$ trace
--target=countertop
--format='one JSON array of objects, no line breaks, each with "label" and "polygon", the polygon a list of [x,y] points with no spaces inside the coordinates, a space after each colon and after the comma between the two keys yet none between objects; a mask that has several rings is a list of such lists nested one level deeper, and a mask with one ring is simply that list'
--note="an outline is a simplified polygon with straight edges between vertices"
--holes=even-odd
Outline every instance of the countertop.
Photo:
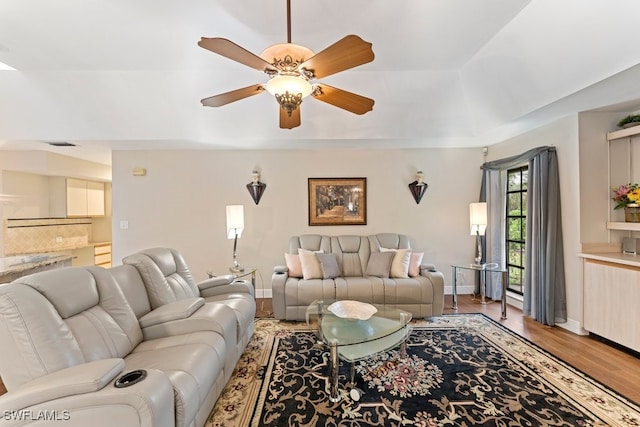
[{"label": "countertop", "polygon": [[578,256],[586,259],[590,259],[602,261],[637,267],[640,267],[640,254],[631,254],[616,252],[605,252],[603,253],[579,253]]},{"label": "countertop", "polygon": [[18,273],[35,268],[49,265],[60,262],[71,260],[74,257],[70,254],[58,253],[53,252],[51,253],[46,253],[25,255],[6,257],[0,257],[0,277],[6,275]]}]

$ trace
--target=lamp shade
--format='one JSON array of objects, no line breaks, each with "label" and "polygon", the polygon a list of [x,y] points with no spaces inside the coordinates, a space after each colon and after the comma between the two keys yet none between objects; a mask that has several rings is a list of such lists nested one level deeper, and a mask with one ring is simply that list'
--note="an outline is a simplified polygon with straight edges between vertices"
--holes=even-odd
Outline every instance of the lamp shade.
[{"label": "lamp shade", "polygon": [[487,224],[487,202],[476,202],[470,204],[470,234],[475,236],[478,232],[480,235],[484,235],[486,230]]},{"label": "lamp shade", "polygon": [[236,236],[240,238],[244,227],[244,205],[227,205],[226,208],[226,213],[227,233],[228,239],[234,239]]}]

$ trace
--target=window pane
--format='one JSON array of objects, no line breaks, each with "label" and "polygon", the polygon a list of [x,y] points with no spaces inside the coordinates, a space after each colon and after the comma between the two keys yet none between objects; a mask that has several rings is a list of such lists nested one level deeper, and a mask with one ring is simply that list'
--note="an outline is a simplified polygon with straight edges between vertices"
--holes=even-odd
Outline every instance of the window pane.
[{"label": "window pane", "polygon": [[519,192],[517,193],[511,193],[507,195],[507,211],[510,216],[516,215],[520,215],[521,209],[521,194],[523,194]]},{"label": "window pane", "polygon": [[528,190],[528,169],[524,169],[521,176],[522,178],[522,189],[526,190],[527,188]]},{"label": "window pane", "polygon": [[522,232],[522,225],[523,219],[519,218],[508,218],[507,221],[508,229],[508,233],[507,240],[513,240],[520,241],[524,239]]},{"label": "window pane", "polygon": [[521,187],[521,175],[520,171],[512,171],[514,172],[509,171],[507,177],[508,186],[507,189],[509,191],[519,191]]},{"label": "window pane", "polygon": [[523,192],[522,195],[522,215],[525,216],[526,216],[527,208],[527,200],[528,202],[527,192]]},{"label": "window pane", "polygon": [[516,266],[524,267],[524,244],[520,243],[513,242],[509,242],[508,251],[509,251],[508,264]]},{"label": "window pane", "polygon": [[517,292],[522,292],[522,270],[514,267],[509,267],[509,289],[513,290]]}]

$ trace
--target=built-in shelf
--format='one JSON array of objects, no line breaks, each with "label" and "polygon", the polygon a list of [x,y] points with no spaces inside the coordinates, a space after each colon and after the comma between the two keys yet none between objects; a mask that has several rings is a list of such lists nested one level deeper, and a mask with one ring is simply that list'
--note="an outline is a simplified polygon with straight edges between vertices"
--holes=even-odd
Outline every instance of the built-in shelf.
[{"label": "built-in shelf", "polygon": [[640,134],[640,125],[638,126],[634,126],[616,131],[614,131],[607,133],[607,140],[610,141],[617,139],[628,137],[635,135]]},{"label": "built-in shelf", "polygon": [[626,222],[607,222],[607,229],[612,230],[638,231],[640,231],[640,223]]}]

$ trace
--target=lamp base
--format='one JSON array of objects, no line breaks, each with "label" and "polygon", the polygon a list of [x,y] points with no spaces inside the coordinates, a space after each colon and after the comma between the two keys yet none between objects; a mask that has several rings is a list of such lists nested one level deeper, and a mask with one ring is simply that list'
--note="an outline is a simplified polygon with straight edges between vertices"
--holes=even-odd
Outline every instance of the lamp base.
[{"label": "lamp base", "polygon": [[229,268],[229,271],[233,273],[240,273],[245,271],[245,269],[243,267],[239,266],[233,266]]}]

